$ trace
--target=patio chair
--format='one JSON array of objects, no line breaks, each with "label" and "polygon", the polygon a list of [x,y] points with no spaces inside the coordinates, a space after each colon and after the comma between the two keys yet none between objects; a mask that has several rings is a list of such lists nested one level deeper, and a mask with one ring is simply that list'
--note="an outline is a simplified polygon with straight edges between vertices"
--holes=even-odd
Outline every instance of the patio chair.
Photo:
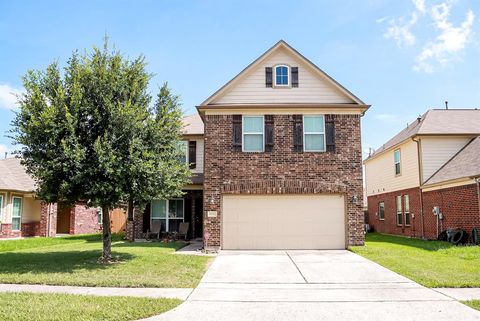
[{"label": "patio chair", "polygon": [[178,237],[183,237],[185,241],[186,239],[187,241],[187,237],[189,228],[189,222],[181,222],[179,226],[179,230],[177,236]]},{"label": "patio chair", "polygon": [[161,225],[162,225],[160,220],[152,220],[150,225],[150,229],[148,230],[147,231],[147,239],[150,239],[151,235],[154,235],[156,239],[160,239],[160,237]]}]

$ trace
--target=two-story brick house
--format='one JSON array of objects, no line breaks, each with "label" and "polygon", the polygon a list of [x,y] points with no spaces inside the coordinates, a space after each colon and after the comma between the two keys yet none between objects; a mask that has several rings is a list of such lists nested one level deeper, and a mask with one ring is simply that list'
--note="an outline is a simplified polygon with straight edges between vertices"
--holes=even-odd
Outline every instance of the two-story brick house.
[{"label": "two-story brick house", "polygon": [[[471,232],[474,227],[480,228],[480,190],[479,186],[480,166],[478,159],[480,152],[480,109],[434,109],[428,111],[379,148],[364,161],[368,207],[368,222],[377,232],[435,239],[441,231],[450,228],[461,228]],[[432,211],[436,206],[442,215]]]},{"label": "two-story brick house", "polygon": [[[241,249],[342,249],[349,245],[362,245],[364,240],[362,205],[362,174],[360,120],[368,106],[286,43],[280,41],[249,65],[234,78],[197,107],[199,115],[186,118],[185,137],[188,154],[195,155],[196,172],[191,185],[185,187],[185,197],[176,203],[171,200],[152,203],[141,218],[137,216],[136,229],[140,235],[147,230],[152,218],[180,217],[195,227],[190,236],[202,236],[206,248]],[[184,208],[180,215],[167,208]]]}]

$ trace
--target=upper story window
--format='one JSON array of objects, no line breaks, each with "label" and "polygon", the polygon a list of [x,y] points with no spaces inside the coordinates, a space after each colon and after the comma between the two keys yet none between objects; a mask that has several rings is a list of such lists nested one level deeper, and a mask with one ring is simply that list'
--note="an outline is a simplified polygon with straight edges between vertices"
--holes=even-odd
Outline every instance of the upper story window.
[{"label": "upper story window", "polygon": [[394,161],[395,171],[395,175],[400,175],[401,173],[401,154],[400,149],[398,149],[394,151]]},{"label": "upper story window", "polygon": [[309,152],[325,152],[325,123],[323,115],[312,115],[310,116],[304,115],[303,118],[304,135],[303,139],[304,143],[304,151]]},{"label": "upper story window", "polygon": [[186,141],[180,141],[178,147],[181,152],[181,154],[179,158],[179,160],[182,164],[186,164],[188,161],[188,142]]},{"label": "upper story window", "polygon": [[242,130],[243,136],[243,142],[242,144],[244,152],[264,152],[264,116],[243,116],[243,120],[242,122],[243,126]]},{"label": "upper story window", "polygon": [[285,65],[279,65],[275,67],[275,85],[278,86],[288,86],[290,85],[289,78],[290,73],[289,72],[289,67]]}]

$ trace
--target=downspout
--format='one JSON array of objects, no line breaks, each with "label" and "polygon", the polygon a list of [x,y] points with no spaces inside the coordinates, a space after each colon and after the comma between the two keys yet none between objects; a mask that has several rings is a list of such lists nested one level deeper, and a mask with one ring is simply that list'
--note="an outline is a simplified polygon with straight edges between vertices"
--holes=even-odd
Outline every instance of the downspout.
[{"label": "downspout", "polygon": [[475,179],[477,187],[478,206],[479,218],[480,221],[480,177],[478,177],[476,178]]},{"label": "downspout", "polygon": [[415,139],[415,137],[412,137],[412,139],[417,145],[417,158],[418,164],[419,190],[420,206],[421,226],[421,236],[423,240],[425,237],[425,232],[424,213],[423,196],[423,192],[421,188],[423,181],[422,172],[421,151],[420,145],[420,141]]}]

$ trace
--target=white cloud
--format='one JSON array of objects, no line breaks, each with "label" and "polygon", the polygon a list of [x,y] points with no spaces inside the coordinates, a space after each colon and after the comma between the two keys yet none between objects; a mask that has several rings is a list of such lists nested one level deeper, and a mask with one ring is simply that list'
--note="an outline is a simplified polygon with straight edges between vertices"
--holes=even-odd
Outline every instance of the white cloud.
[{"label": "white cloud", "polygon": [[399,47],[410,46],[414,45],[416,42],[416,38],[412,32],[411,33],[411,28],[417,23],[418,17],[416,13],[412,13],[410,20],[405,23],[403,18],[390,20],[389,25],[390,25],[384,35],[385,38],[390,39],[394,39]]},{"label": "white cloud", "polygon": [[18,107],[17,103],[17,99],[16,95],[18,95],[22,93],[23,92],[19,89],[13,87],[8,84],[0,84],[0,108],[10,109],[14,109]]},{"label": "white cloud", "polygon": [[455,26],[448,20],[451,9],[451,2],[447,2],[432,7],[431,12],[431,16],[434,23],[434,26],[439,33],[435,40],[429,42],[425,45],[420,53],[416,58],[416,62],[414,66],[414,71],[423,71],[429,73],[434,72],[438,66],[444,67],[450,62],[459,58],[459,56],[463,51],[468,43],[472,32],[472,28],[475,16],[472,10],[468,10],[464,21],[459,26]]},{"label": "white cloud", "polygon": [[[388,27],[384,34],[385,39],[393,39],[400,48],[421,44],[420,51],[416,56],[413,68],[416,71],[420,71],[429,73],[433,72],[439,67],[443,67],[454,60],[458,60],[471,39],[472,29],[475,18],[473,11],[468,9],[464,20],[456,27],[449,19],[452,8],[457,0],[446,0],[437,4],[433,4],[426,0],[412,0],[413,6],[413,10],[409,14],[408,18],[404,17],[392,18],[384,17],[376,20],[378,24],[388,20]],[[423,39],[418,37],[418,33],[413,31],[426,27],[433,26],[435,34]],[[427,24],[420,24],[426,20],[432,23]]]},{"label": "white cloud", "polygon": [[389,26],[383,36],[387,39],[392,39],[396,42],[399,47],[409,46],[413,46],[416,42],[416,36],[413,34],[412,29],[417,23],[420,17],[425,14],[426,10],[425,4],[424,0],[412,0],[415,10],[410,13],[410,18],[406,22],[404,16],[397,19],[394,18],[389,20]]}]

